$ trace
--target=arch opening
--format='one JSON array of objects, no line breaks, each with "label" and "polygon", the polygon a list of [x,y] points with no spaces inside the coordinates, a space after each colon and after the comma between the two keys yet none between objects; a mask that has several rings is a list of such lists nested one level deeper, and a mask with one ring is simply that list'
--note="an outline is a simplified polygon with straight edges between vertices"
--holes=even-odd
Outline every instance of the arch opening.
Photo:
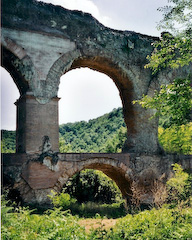
[{"label": "arch opening", "polygon": [[109,177],[101,170],[99,170],[95,168],[89,167],[91,168],[85,168],[71,177],[67,182],[64,187],[66,193],[68,193],[73,197],[77,199],[78,203],[83,203],[92,202],[100,204],[108,204],[117,203],[123,200],[123,197],[119,188],[113,180]]},{"label": "arch opening", "polygon": [[102,172],[113,181],[114,181],[120,190],[122,194],[122,195],[125,199],[129,199],[131,197],[132,193],[131,189],[131,185],[133,181],[133,174],[130,168],[129,168],[123,163],[118,161],[118,160],[106,157],[102,158],[93,158],[87,159],[83,161],[75,167],[71,168],[66,172],[64,171],[58,182],[55,186],[57,186],[57,191],[61,191],[61,190],[66,182],[76,174],[77,174],[83,170],[88,169],[97,170]]},{"label": "arch opening", "polygon": [[131,195],[131,179],[127,176],[126,178],[126,173],[123,169],[119,167],[115,167],[111,165],[103,163],[92,163],[84,168],[85,170],[85,168],[89,169],[93,169],[101,171],[116,183],[121,192],[123,197],[127,200]]},{"label": "arch opening", "polygon": [[2,129],[11,130],[16,130],[16,107],[14,103],[16,102],[16,101],[20,96],[20,94],[16,85],[8,71],[5,68],[1,67],[0,66],[1,76],[1,127]]},{"label": "arch opening", "polygon": [[13,80],[13,79],[9,73],[5,68],[1,67],[0,66],[1,80],[1,123],[2,143],[2,153],[15,153],[16,149],[16,105],[14,104],[16,101],[20,96],[20,94],[18,89]]},{"label": "arch opening", "polygon": [[[62,186],[56,189],[59,192],[61,192],[61,196],[66,193],[70,195],[72,199],[77,199],[76,205],[72,204],[70,207],[72,213],[77,214],[84,217],[91,216],[95,216],[96,212],[103,216],[106,216],[112,218],[121,217],[127,213],[128,207],[131,201],[131,186],[132,180],[128,173],[128,169],[125,165],[123,166],[118,164],[118,162],[112,159],[91,159],[84,162],[82,166],[77,169],[74,169],[71,173],[67,171],[67,176],[63,175],[63,180],[59,179],[60,183],[63,182]],[[56,184],[57,188],[60,185]]]},{"label": "arch opening", "polygon": [[[118,89],[111,78],[104,74],[86,67],[82,68],[76,69],[68,72],[62,77],[58,94],[61,98],[59,106],[60,123],[67,122],[60,126],[60,145],[60,152],[66,152],[120,152],[126,139],[126,126],[122,111],[122,104]],[[62,144],[67,146],[62,148]],[[113,147],[114,144],[119,145]],[[74,123],[68,123],[69,122],[76,122]]]}]

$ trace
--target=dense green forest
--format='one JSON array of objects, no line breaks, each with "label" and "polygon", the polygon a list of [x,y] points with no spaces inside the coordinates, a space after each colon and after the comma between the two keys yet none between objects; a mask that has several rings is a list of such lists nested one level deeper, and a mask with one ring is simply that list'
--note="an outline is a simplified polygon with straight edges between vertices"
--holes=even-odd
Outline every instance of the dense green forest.
[{"label": "dense green forest", "polygon": [[60,151],[63,152],[119,152],[122,144],[124,143],[126,137],[126,133],[122,110],[123,109],[119,108],[113,110],[113,111],[95,119],[91,120],[87,122],[83,121],[79,122],[60,125],[59,134],[60,132]]},{"label": "dense green forest", "polygon": [[15,152],[16,140],[16,132],[14,131],[5,130],[1,130],[1,151],[4,153],[13,153]]},{"label": "dense green forest", "polygon": [[[84,121],[72,123],[62,124],[59,129],[60,143],[60,152],[72,152],[76,153],[85,152],[106,152],[111,153],[120,152],[126,139],[126,129],[122,111],[122,108],[118,108],[102,116],[95,119],[89,120],[88,122]],[[192,136],[192,123],[185,124],[180,126],[176,129],[174,127],[170,128],[164,123],[168,121],[165,117],[161,117],[159,123],[159,142],[167,152],[174,153],[192,154],[192,146],[191,142]],[[2,152],[6,153],[11,152],[15,152],[15,140],[16,136],[15,131],[2,130],[1,135],[1,148]]]}]

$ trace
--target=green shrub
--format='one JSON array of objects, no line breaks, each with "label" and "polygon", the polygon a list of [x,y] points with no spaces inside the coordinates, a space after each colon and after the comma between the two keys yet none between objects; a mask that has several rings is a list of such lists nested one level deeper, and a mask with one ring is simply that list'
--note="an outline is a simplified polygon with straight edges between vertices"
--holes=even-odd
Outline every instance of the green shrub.
[{"label": "green shrub", "polygon": [[159,127],[158,131],[159,135],[159,141],[162,146],[166,152],[173,153],[188,154],[192,154],[192,143],[191,145],[192,137],[192,122],[188,123],[189,124],[178,126],[172,126],[168,128]]},{"label": "green shrub", "polygon": [[174,164],[173,166],[174,176],[167,181],[167,186],[169,202],[170,202],[173,204],[177,204],[183,201],[187,201],[189,204],[190,199],[192,196],[192,187],[191,176],[187,173],[183,171],[182,167],[178,164]]},{"label": "green shrub", "polygon": [[75,203],[77,200],[73,198],[68,194],[63,192],[59,193],[56,192],[52,190],[51,192],[52,194],[47,196],[52,200],[53,205],[56,207],[60,207],[64,210],[65,210],[69,209],[71,205]]}]

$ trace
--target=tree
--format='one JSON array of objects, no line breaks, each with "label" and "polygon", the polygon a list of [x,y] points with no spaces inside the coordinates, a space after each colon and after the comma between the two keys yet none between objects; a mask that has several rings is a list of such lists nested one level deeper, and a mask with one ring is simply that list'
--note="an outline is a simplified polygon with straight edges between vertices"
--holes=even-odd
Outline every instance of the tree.
[{"label": "tree", "polygon": [[113,136],[113,137],[108,139],[105,146],[104,151],[105,152],[110,153],[114,153],[121,152],[126,139],[127,134],[127,130],[125,126],[124,128],[123,125]]},{"label": "tree", "polygon": [[163,32],[161,40],[154,43],[154,50],[151,56],[148,56],[149,62],[145,67],[150,68],[155,72],[167,67],[175,68],[182,67],[191,63],[192,61],[192,4],[192,0],[167,0],[171,5],[163,7],[158,9],[159,11],[163,12],[163,19],[159,22],[158,27],[159,30],[164,30],[170,32]]},{"label": "tree", "polygon": [[[167,0],[171,5],[158,9],[163,12],[163,17],[158,26],[159,29],[169,30],[171,32],[163,32],[160,41],[156,41],[154,44],[154,49],[151,55],[147,57],[150,62],[144,67],[151,68],[153,73],[157,73],[163,69],[176,68],[187,66],[192,63],[192,0]],[[160,91],[155,91],[153,98],[147,95],[140,100],[132,102],[134,103],[138,103],[143,107],[156,109],[155,116],[159,116],[163,118],[163,127],[170,128],[166,131],[160,130],[165,133],[160,135],[161,143],[165,143],[165,135],[170,144],[171,137],[174,140],[172,145],[168,144],[169,146],[167,150],[173,152],[177,151],[184,154],[192,152],[190,147],[187,151],[184,145],[188,146],[188,142],[183,143],[181,136],[181,134],[186,135],[184,131],[191,130],[189,123],[191,121],[192,97],[192,92],[190,84],[190,77],[188,75],[183,79],[176,79],[171,83],[167,85],[163,85],[160,87]],[[191,138],[189,138],[189,143],[191,147]],[[192,136],[192,131],[187,135]]]},{"label": "tree", "polygon": [[63,137],[60,137],[59,142],[59,151],[62,153],[68,153],[72,152],[72,149],[71,144],[66,144],[66,142]]},{"label": "tree", "polygon": [[147,96],[149,95],[143,96],[142,100],[133,101],[133,103],[138,103],[144,108],[149,108],[156,109],[155,116],[166,117],[164,124],[165,127],[178,126],[189,123],[191,120],[192,97],[192,90],[190,84],[190,79],[188,78],[186,79],[176,79],[170,84],[161,86],[160,91],[155,91],[153,97]]},{"label": "tree", "polygon": [[64,187],[64,192],[69,194],[74,198],[76,198],[79,203],[87,202],[106,203],[113,203],[119,200],[121,200],[121,194],[119,189],[115,183],[114,181],[113,181],[103,173],[101,171],[89,169],[86,169],[76,174],[70,179],[69,180]]}]

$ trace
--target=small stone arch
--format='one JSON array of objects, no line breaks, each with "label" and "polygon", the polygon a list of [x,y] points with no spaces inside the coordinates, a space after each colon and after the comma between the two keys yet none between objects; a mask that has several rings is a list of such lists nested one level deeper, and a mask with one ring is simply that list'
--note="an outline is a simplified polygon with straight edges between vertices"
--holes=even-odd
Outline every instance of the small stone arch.
[{"label": "small stone arch", "polygon": [[109,158],[90,158],[92,159],[81,160],[83,161],[74,163],[72,167],[68,169],[66,169],[66,164],[63,172],[58,179],[58,180],[53,188],[55,191],[60,192],[62,189],[64,185],[69,179],[70,178],[77,173],[85,169],[89,169],[100,170],[115,182],[119,188],[122,194],[125,199],[129,199],[131,196],[131,184],[133,180],[133,173],[131,169],[129,168],[123,163],[118,160]]}]

